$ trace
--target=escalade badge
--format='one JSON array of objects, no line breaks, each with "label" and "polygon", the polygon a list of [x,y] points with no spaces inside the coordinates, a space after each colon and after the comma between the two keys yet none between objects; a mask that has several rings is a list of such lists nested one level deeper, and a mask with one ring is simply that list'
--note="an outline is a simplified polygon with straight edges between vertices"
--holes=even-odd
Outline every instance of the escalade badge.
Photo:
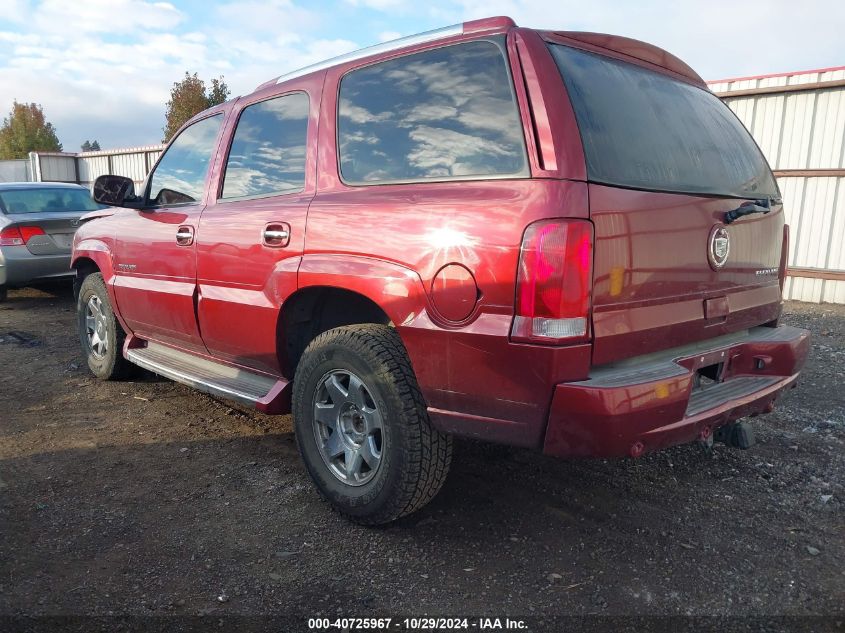
[{"label": "escalade badge", "polygon": [[720,269],[727,261],[730,251],[730,237],[727,229],[723,226],[715,226],[711,232],[709,239],[708,256],[712,269]]}]

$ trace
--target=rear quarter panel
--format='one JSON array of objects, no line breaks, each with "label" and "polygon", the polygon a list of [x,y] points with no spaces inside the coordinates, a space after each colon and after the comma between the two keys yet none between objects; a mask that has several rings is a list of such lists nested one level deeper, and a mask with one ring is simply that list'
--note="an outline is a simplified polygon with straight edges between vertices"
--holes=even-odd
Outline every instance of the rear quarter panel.
[{"label": "rear quarter panel", "polygon": [[[339,80],[355,63],[328,70],[322,103],[318,165],[318,191],[309,210],[305,249],[299,277],[300,285],[338,285],[371,297],[389,314],[403,340],[435,423],[444,429],[523,445],[539,446],[545,425],[552,383],[586,377],[589,364],[589,345],[558,349],[509,343],[509,334],[513,315],[516,272],[522,235],[527,224],[548,217],[588,217],[587,186],[582,182],[553,179],[498,179],[354,186],[345,185],[339,177],[336,147],[336,118]],[[443,313],[453,309],[457,301],[437,301],[438,271],[451,264],[467,270],[458,292],[464,298],[467,283],[475,305],[460,319]],[[523,129],[532,135],[533,125],[523,91],[520,103]],[[523,82],[515,52],[511,47],[511,70],[519,87]],[[536,155],[528,157],[533,169],[537,164]]]}]

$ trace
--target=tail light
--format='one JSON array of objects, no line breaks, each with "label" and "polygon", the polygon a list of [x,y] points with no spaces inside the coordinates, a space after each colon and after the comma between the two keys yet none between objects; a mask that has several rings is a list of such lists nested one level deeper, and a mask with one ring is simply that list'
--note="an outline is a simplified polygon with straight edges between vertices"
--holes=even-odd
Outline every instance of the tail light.
[{"label": "tail light", "polygon": [[21,246],[26,244],[31,237],[46,234],[42,228],[35,226],[26,226],[18,227],[6,227],[0,231],[0,246]]},{"label": "tail light", "polygon": [[517,282],[516,313],[511,332],[512,340],[526,342],[556,343],[586,340],[589,335],[593,248],[593,225],[586,220],[548,220],[534,223],[528,226],[523,237]]}]

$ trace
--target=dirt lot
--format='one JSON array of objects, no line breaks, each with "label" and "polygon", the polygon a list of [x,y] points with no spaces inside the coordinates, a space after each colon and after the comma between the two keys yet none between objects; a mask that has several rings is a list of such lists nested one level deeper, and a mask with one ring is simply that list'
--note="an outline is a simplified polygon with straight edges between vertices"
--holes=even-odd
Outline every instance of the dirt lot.
[{"label": "dirt lot", "polygon": [[445,489],[426,510],[382,530],[348,525],[319,501],[297,456],[289,418],[258,415],[153,376],[134,382],[97,384],[84,367],[75,336],[73,299],[67,289],[12,291],[0,317],[0,615],[65,615],[282,614],[306,616],[453,615],[778,615],[845,614],[845,452],[845,308],[789,304],[785,321],[814,331],[813,353],[800,387],[784,396],[774,414],[753,421],[759,444],[746,453],[718,446],[710,453],[688,445],[633,461],[560,461],[532,453],[460,442]]}]

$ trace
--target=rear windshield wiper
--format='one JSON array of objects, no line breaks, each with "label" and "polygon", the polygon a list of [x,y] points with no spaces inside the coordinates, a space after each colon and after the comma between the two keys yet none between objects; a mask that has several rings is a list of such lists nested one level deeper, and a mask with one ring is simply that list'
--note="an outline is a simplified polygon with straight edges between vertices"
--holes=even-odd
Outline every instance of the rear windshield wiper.
[{"label": "rear windshield wiper", "polygon": [[724,223],[729,224],[742,217],[753,214],[759,213],[766,214],[771,211],[771,201],[768,199],[760,199],[762,200],[748,201],[744,202],[737,208],[726,212],[724,218]]}]

